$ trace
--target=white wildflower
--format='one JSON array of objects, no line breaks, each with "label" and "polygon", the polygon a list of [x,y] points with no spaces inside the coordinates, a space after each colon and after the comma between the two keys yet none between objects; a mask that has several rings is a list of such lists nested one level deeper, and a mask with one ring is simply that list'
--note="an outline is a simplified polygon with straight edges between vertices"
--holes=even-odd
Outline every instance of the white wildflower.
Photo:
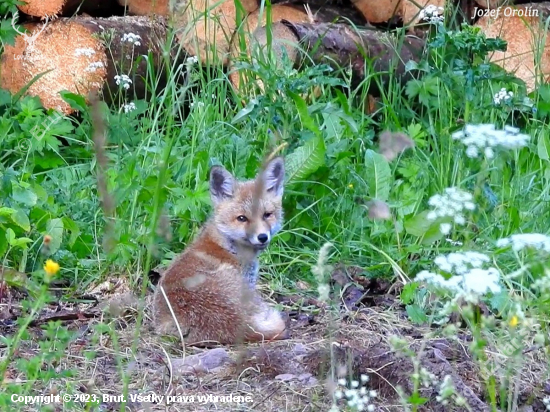
[{"label": "white wildflower", "polygon": [[493,100],[493,101],[495,105],[499,105],[503,102],[507,102],[511,100],[514,94],[510,91],[509,93],[506,89],[507,88],[502,88],[499,92],[494,95]]},{"label": "white wildflower", "polygon": [[125,113],[128,113],[135,110],[136,108],[135,103],[133,102],[128,103],[130,104],[125,104],[123,107]]},{"label": "white wildflower", "polygon": [[426,21],[430,23],[435,24],[442,23],[444,20],[444,11],[443,7],[438,7],[434,5],[429,5],[421,10],[419,14],[419,19],[422,21]]},{"label": "white wildflower", "polygon": [[81,56],[83,55],[87,57],[92,57],[92,55],[96,53],[94,49],[90,48],[78,48],[76,49],[75,50],[75,56]]},{"label": "white wildflower", "polygon": [[186,64],[189,65],[193,65],[198,63],[198,57],[196,56],[191,56],[186,59]]},{"label": "white wildflower", "polygon": [[191,102],[190,104],[190,108],[192,108],[196,106],[197,107],[204,107],[204,102],[200,101],[196,102]]},{"label": "white wildflower", "polygon": [[339,409],[336,404],[333,404],[329,410],[328,412],[339,412]]},{"label": "white wildflower", "polygon": [[123,89],[129,89],[132,82],[132,80],[127,75],[123,74],[121,75],[117,75],[114,77],[117,85],[121,85],[125,88]]},{"label": "white wildflower", "polygon": [[440,232],[446,235],[448,235],[450,232],[452,228],[452,225],[449,223],[442,223],[440,226]]},{"label": "white wildflower", "polygon": [[350,407],[358,411],[375,411],[375,406],[371,403],[373,398],[377,397],[377,392],[373,390],[367,390],[366,383],[369,380],[367,375],[360,375],[360,381],[354,380],[349,381],[349,388],[345,388],[348,383],[345,379],[338,379],[338,385],[346,389],[343,391],[338,388],[335,392],[335,398],[340,399],[345,398],[348,407]]},{"label": "white wildflower", "polygon": [[439,255],[434,261],[440,270],[453,275],[448,279],[437,273],[431,272],[425,270],[418,273],[415,279],[419,281],[423,281],[432,285],[449,290],[459,295],[483,295],[487,293],[498,293],[501,289],[499,282],[500,278],[500,274],[496,268],[492,267],[485,269],[482,267],[490,261],[489,257],[483,254],[476,252],[464,252],[462,253],[451,253],[447,255]]},{"label": "white wildflower", "polygon": [[140,46],[141,44],[140,39],[141,41],[141,36],[137,34],[131,33],[125,33],[122,38],[122,42],[129,42],[133,44],[135,46]]},{"label": "white wildflower", "polygon": [[520,129],[506,125],[503,130],[496,130],[495,124],[481,124],[477,125],[469,124],[463,130],[452,133],[452,139],[461,141],[467,147],[466,152],[467,156],[473,158],[478,158],[481,152],[488,158],[494,158],[494,148],[500,148],[512,150],[526,146],[531,136],[520,133]]},{"label": "white wildflower", "polygon": [[462,246],[463,244],[462,242],[458,241],[454,241],[454,240],[450,238],[446,238],[445,240],[453,246]]},{"label": "white wildflower", "polygon": [[95,72],[96,70],[105,66],[103,62],[100,61],[96,62],[91,62],[85,70],[87,72]]},{"label": "white wildflower", "polygon": [[[443,195],[438,194],[433,196],[429,199],[428,204],[434,209],[427,213],[427,219],[432,221],[441,218],[452,218],[457,225],[464,225],[466,220],[463,214],[463,210],[474,210],[476,205],[472,202],[473,196],[469,193],[452,187],[446,189]],[[441,232],[445,234],[449,234],[451,227],[447,224],[442,224],[440,228]]]},{"label": "white wildflower", "polygon": [[496,247],[505,247],[511,244],[513,250],[517,252],[526,248],[531,248],[541,250],[545,252],[550,252],[550,237],[546,235],[542,234],[532,233],[527,233],[525,234],[514,234],[507,238],[499,239],[496,243]]}]

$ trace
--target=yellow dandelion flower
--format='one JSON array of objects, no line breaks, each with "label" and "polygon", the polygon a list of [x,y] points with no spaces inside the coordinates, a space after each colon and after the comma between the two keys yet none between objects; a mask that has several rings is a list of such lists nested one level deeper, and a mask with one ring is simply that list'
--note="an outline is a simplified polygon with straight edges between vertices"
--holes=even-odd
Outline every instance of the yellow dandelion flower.
[{"label": "yellow dandelion flower", "polygon": [[44,266],[44,268],[45,272],[50,276],[52,276],[56,274],[59,270],[60,269],[60,265],[56,262],[50,259],[49,258]]},{"label": "yellow dandelion flower", "polygon": [[514,315],[511,319],[510,318],[509,324],[511,327],[515,327],[517,326],[519,322],[518,317]]},{"label": "yellow dandelion flower", "polygon": [[354,187],[352,183],[350,183],[349,185],[348,183],[348,188],[353,189]]}]

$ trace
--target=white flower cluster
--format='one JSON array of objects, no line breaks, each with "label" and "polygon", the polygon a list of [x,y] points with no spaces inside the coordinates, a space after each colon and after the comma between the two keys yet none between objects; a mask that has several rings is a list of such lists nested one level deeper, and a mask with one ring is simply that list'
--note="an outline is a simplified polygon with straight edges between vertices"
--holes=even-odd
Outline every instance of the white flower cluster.
[{"label": "white flower cluster", "polygon": [[507,88],[502,88],[499,92],[494,95],[493,100],[495,105],[499,105],[502,103],[500,102],[505,102],[511,100],[514,94],[510,91],[509,93],[506,89]]},{"label": "white flower cluster", "polygon": [[75,49],[75,56],[77,56],[78,57],[83,55],[87,57],[92,57],[93,54],[95,54],[95,50],[91,48],[79,48]]},{"label": "white flower cluster", "polygon": [[514,234],[507,238],[500,239],[496,242],[497,247],[505,247],[511,245],[513,250],[517,252],[526,248],[531,248],[541,250],[545,252],[550,253],[550,237],[546,235],[542,234],[532,233],[527,233],[525,234]]},{"label": "white flower cluster", "polygon": [[186,64],[189,65],[193,65],[198,63],[198,57],[196,56],[191,56],[186,59]]},{"label": "white flower cluster", "polygon": [[[446,188],[443,195],[438,194],[433,196],[429,199],[428,203],[433,209],[428,213],[427,218],[429,220],[434,221],[440,218],[452,218],[455,224],[460,225],[464,225],[466,222],[463,212],[467,210],[471,211],[475,209],[475,205],[473,202],[473,196],[469,193],[461,190],[455,187],[450,188]],[[453,226],[449,223],[442,223],[440,226],[440,231],[445,234],[449,234]]]},{"label": "white flower cluster", "polygon": [[[371,412],[375,411],[375,406],[371,400],[377,397],[377,392],[374,390],[367,390],[366,383],[370,380],[367,375],[362,374],[360,377],[361,382],[354,380],[351,381],[349,386],[352,388],[347,388],[347,383],[345,379],[339,379],[338,382],[339,388],[335,391],[334,395],[336,399],[346,399],[347,406],[352,408],[357,411],[366,411]],[[333,404],[329,412],[338,412],[339,410],[336,404]]]},{"label": "white flower cluster", "polygon": [[131,33],[125,33],[122,38],[122,42],[128,42],[133,43],[134,46],[140,46],[141,44],[140,39],[141,41],[141,36],[137,34]]},{"label": "white flower cluster", "polygon": [[104,67],[104,63],[100,61],[96,62],[91,62],[85,70],[87,72],[94,72],[99,68],[100,68]]},{"label": "white flower cluster", "polygon": [[128,113],[135,110],[136,108],[135,103],[133,102],[128,103],[130,104],[124,104],[123,109],[125,113]]},{"label": "white flower cluster", "polygon": [[494,156],[494,147],[500,147],[511,150],[523,147],[529,142],[530,135],[522,134],[518,128],[509,126],[505,126],[503,130],[496,130],[495,124],[485,124],[473,125],[469,124],[462,130],[452,134],[453,140],[459,140],[467,147],[466,151],[466,155],[471,158],[478,158],[481,150],[483,151],[486,157],[491,160]]},{"label": "white flower cluster", "polygon": [[545,406],[545,409],[549,411],[550,411],[550,396],[544,397],[542,401]]},{"label": "white flower cluster", "polygon": [[130,83],[131,85],[132,81],[127,75],[123,74],[121,75],[117,75],[114,77],[117,85],[122,85],[126,90],[130,88]]},{"label": "white flower cluster", "polygon": [[442,23],[444,20],[444,11],[443,7],[438,7],[434,5],[429,5],[421,10],[419,14],[419,19],[422,21],[426,21],[433,24]]},{"label": "white flower cluster", "polygon": [[415,279],[419,281],[424,281],[439,287],[450,290],[460,296],[472,294],[477,295],[483,295],[489,292],[494,293],[500,292],[501,288],[499,283],[500,277],[499,271],[495,267],[483,268],[484,264],[490,262],[489,257],[480,253],[474,252],[465,252],[461,253],[452,253],[445,256],[439,256],[433,261],[442,271],[453,274],[448,280],[440,274],[424,270],[418,273]]}]

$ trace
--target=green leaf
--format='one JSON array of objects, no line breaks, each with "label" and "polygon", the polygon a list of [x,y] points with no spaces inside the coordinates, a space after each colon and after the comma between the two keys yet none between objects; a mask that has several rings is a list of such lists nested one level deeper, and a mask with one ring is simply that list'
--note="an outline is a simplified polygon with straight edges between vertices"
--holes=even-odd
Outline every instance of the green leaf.
[{"label": "green leaf", "polygon": [[422,237],[422,244],[430,244],[440,239],[444,236],[440,231],[440,227],[441,223],[449,222],[449,219],[440,219],[433,221],[427,219],[428,211],[424,211],[408,219],[404,223],[405,232],[414,236]]},{"label": "green leaf", "polygon": [[49,250],[50,254],[54,254],[60,247],[62,242],[64,227],[62,219],[58,218],[47,221],[46,232],[42,235],[48,235],[52,238],[49,245]]},{"label": "green leaf", "polygon": [[307,105],[304,99],[299,95],[290,91],[287,91],[288,95],[293,99],[296,105],[303,126],[319,136],[320,134],[320,130],[316,125],[313,119],[310,115],[308,111]]},{"label": "green leaf", "polygon": [[428,320],[428,318],[424,311],[423,311],[421,307],[416,304],[409,304],[411,305],[406,305],[406,310],[407,314],[412,322],[416,324],[425,324]]},{"label": "green leaf", "polygon": [[11,244],[12,247],[18,247],[23,249],[27,249],[27,244],[32,242],[32,239],[24,237],[20,237],[22,238],[16,238]]},{"label": "green leaf", "polygon": [[538,145],[537,143],[538,156],[543,160],[550,160],[550,142],[547,135],[544,133],[540,133],[538,137]]},{"label": "green leaf", "polygon": [[16,210],[11,208],[5,207],[0,207],[0,216],[11,216],[14,212],[15,214]]},{"label": "green leaf", "polygon": [[13,186],[12,198],[17,202],[29,207],[35,206],[38,198],[36,194],[32,190],[27,188],[23,188],[17,185]]},{"label": "green leaf", "polygon": [[71,219],[67,217],[63,217],[62,219],[63,221],[63,225],[65,229],[71,232],[71,233],[70,237],[68,241],[68,245],[72,247],[77,239],[81,232],[77,224]]},{"label": "green leaf", "polygon": [[8,228],[6,232],[6,238],[7,242],[11,245],[14,240],[15,240],[16,236],[14,230],[10,228]]},{"label": "green leaf", "polygon": [[368,148],[365,154],[365,175],[364,177],[369,186],[369,196],[381,201],[388,201],[391,185],[391,180],[392,176],[390,167],[386,159],[381,155]]},{"label": "green leaf", "polygon": [[60,92],[60,94],[63,100],[69,104],[71,108],[81,112],[85,112],[87,107],[86,102],[83,96],[78,95],[65,90],[64,90]]},{"label": "green leaf", "polygon": [[420,237],[424,235],[430,228],[434,223],[434,222],[427,219],[427,214],[428,216],[429,211],[424,211],[408,219],[404,223],[404,227],[407,233],[416,236]]},{"label": "green leaf", "polygon": [[408,398],[408,402],[413,405],[421,405],[425,404],[428,400],[428,398],[420,397],[418,393],[416,392],[415,392]]},{"label": "green leaf", "polygon": [[288,183],[302,180],[306,178],[320,167],[325,166],[325,156],[326,150],[323,138],[319,135],[309,140],[302,146],[298,148],[292,153],[286,157],[285,163],[286,173],[286,180]]},{"label": "green leaf", "polygon": [[253,99],[248,103],[246,107],[240,110],[234,117],[231,122],[231,124],[235,124],[242,120],[253,111],[257,104],[256,100]]},{"label": "green leaf", "polygon": [[418,288],[418,282],[412,282],[405,285],[404,286],[400,295],[401,302],[405,304],[409,304],[413,302],[416,292]]},{"label": "green leaf", "polygon": [[29,218],[26,213],[22,210],[18,208],[11,216],[12,221],[17,225],[27,232],[30,231],[30,222]]}]

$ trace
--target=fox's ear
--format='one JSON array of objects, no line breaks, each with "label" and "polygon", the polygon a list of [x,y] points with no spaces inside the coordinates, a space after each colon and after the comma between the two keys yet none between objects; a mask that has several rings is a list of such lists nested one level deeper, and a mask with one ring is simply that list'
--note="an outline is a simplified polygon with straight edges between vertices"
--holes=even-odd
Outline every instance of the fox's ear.
[{"label": "fox's ear", "polygon": [[217,204],[222,201],[233,196],[234,183],[234,179],[232,175],[226,169],[221,166],[213,166],[210,172],[210,190],[211,198],[214,204]]},{"label": "fox's ear", "polygon": [[263,176],[265,184],[265,188],[268,193],[272,193],[277,196],[282,196],[284,187],[284,161],[282,157],[278,157],[271,160],[266,166]]}]

